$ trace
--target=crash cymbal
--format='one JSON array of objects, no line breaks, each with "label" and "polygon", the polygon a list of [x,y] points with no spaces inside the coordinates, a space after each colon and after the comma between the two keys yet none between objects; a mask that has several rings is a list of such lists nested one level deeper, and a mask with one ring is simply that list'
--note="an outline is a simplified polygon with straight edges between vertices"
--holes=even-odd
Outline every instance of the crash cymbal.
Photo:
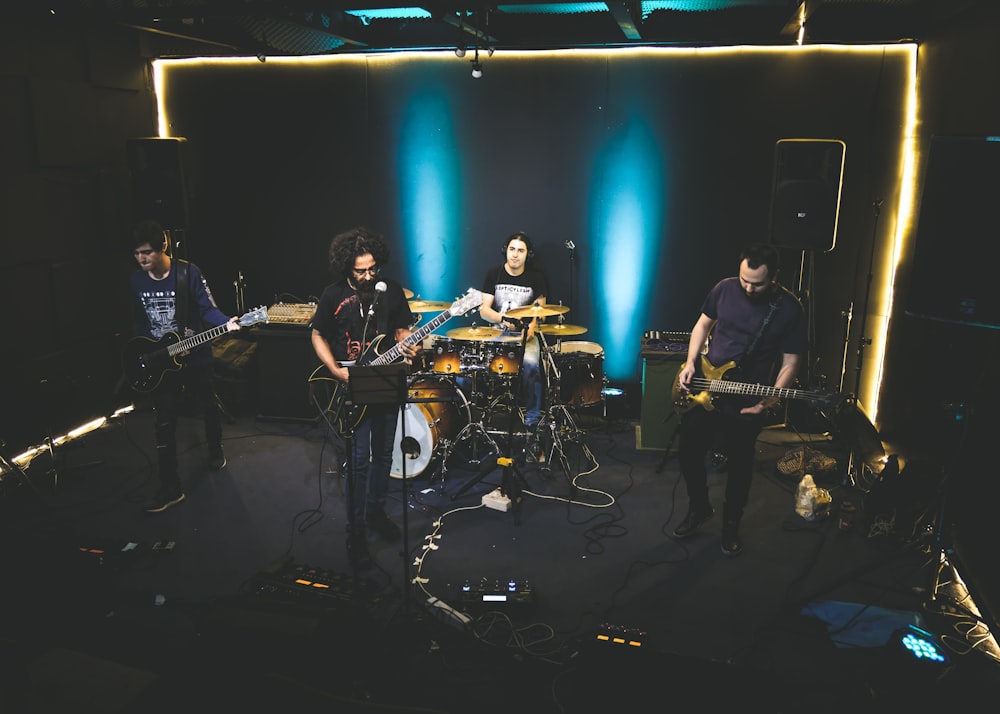
[{"label": "crash cymbal", "polygon": [[502,329],[480,326],[471,326],[473,327],[457,328],[447,331],[446,336],[454,339],[473,340],[491,340],[503,335]]},{"label": "crash cymbal", "polygon": [[414,297],[415,294],[414,291],[404,288],[403,289],[404,297],[408,300]]},{"label": "crash cymbal", "polygon": [[451,303],[439,301],[411,300],[408,302],[411,312],[430,312],[435,311],[440,312],[451,307]]},{"label": "crash cymbal", "polygon": [[569,307],[560,305],[535,305],[512,309],[507,311],[504,315],[517,319],[529,319],[537,317],[545,317],[563,314],[569,311]]},{"label": "crash cymbal", "polygon": [[564,336],[579,335],[587,332],[587,328],[579,326],[564,323],[558,324],[549,324],[543,323],[537,328],[541,332],[549,335]]}]

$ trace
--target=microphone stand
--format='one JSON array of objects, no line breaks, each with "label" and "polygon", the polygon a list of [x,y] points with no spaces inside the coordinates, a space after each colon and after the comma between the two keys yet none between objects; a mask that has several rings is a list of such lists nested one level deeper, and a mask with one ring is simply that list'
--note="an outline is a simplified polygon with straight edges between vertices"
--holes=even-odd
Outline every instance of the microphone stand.
[{"label": "microphone stand", "polygon": [[570,264],[569,271],[569,305],[575,306],[574,283],[575,243],[571,240],[567,240],[564,245],[569,251],[569,260]]}]

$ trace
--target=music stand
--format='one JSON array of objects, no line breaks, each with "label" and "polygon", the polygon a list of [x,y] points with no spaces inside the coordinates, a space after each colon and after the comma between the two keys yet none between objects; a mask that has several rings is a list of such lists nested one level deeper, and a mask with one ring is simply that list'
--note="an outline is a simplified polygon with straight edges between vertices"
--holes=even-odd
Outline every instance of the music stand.
[{"label": "music stand", "polygon": [[[404,363],[374,366],[349,366],[349,400],[354,408],[381,405],[395,405],[397,410],[402,408],[407,399],[407,378],[408,370]],[[404,598],[409,598],[408,528],[407,515],[408,507],[406,483],[406,465],[404,456],[402,465],[403,539],[402,559],[404,566]],[[352,442],[349,446],[348,513],[353,522],[354,512],[354,447]],[[401,438],[405,443],[405,417],[401,423],[402,433]]]}]

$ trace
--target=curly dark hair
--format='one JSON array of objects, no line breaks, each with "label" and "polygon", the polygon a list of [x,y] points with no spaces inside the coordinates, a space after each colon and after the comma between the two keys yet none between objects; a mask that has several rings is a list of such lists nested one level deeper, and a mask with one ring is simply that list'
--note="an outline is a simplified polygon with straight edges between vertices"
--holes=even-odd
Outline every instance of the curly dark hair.
[{"label": "curly dark hair", "polygon": [[390,256],[390,251],[382,235],[364,227],[360,226],[338,234],[332,239],[329,249],[328,258],[330,272],[338,276],[345,276],[352,273],[357,256],[370,253],[376,262],[377,266],[382,267],[388,263]]}]

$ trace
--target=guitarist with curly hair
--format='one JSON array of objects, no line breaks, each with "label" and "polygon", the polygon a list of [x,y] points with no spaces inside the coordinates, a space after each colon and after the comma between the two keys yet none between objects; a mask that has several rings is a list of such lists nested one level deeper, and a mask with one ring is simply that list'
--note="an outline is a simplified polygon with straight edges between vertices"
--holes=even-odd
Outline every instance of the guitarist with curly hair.
[{"label": "guitarist with curly hair", "polygon": [[[390,251],[382,236],[363,227],[357,227],[335,236],[331,241],[328,257],[330,270],[338,279],[326,287],[321,295],[312,325],[311,342],[316,355],[336,383],[336,393],[341,393],[349,385],[349,366],[372,364],[372,355],[396,349],[408,364],[420,351],[420,342],[406,342],[412,333],[410,327],[415,321],[399,282],[381,277],[380,272],[389,261]],[[401,537],[400,529],[385,513],[399,407],[392,404],[372,404],[363,407],[362,415],[355,421],[355,415],[334,414],[334,419],[350,422],[352,454],[348,454],[354,483],[348,483],[347,526],[347,549],[351,564],[358,570],[371,568],[372,562],[367,546],[367,529],[371,527],[383,540],[394,541]]]},{"label": "guitarist with curly hair", "polygon": [[778,283],[779,253],[770,244],[754,244],[740,252],[738,276],[722,279],[709,291],[691,334],[686,361],[678,374],[677,387],[681,397],[701,406],[681,411],[679,461],[689,500],[687,515],[672,533],[677,539],[691,536],[715,514],[708,494],[706,456],[711,448],[717,448],[729,459],[722,518],[722,552],[731,558],[740,554],[743,548],[738,529],[749,495],[753,471],[756,441],[764,423],[764,415],[792,385],[807,347],[807,329],[804,309],[796,296]]}]

